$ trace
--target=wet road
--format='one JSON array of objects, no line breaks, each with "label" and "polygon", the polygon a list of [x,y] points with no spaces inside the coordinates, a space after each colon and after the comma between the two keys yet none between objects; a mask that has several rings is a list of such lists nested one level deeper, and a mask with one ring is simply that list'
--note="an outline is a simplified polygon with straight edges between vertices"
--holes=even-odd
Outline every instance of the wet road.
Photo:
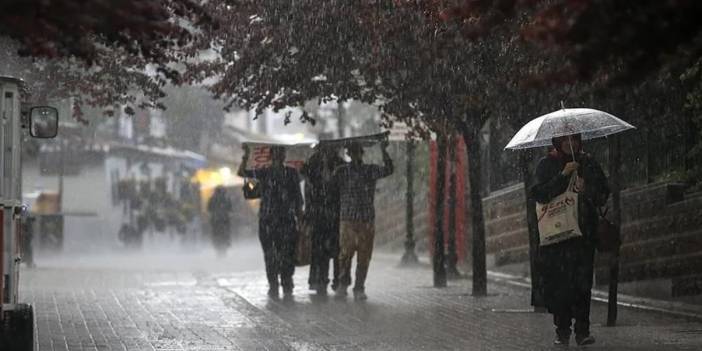
[{"label": "wet road", "polygon": [[[431,272],[426,266],[413,269],[397,269],[394,256],[376,255],[372,263],[367,286],[368,302],[356,302],[352,299],[318,298],[306,290],[307,268],[297,269],[294,301],[271,301],[265,296],[266,286],[260,251],[253,241],[233,248],[226,259],[218,260],[209,251],[175,249],[154,253],[59,257],[38,259],[39,268],[23,271],[22,290],[24,300],[33,303],[36,309],[38,350],[526,350],[549,350],[553,334],[549,315],[528,313],[529,294],[527,290],[500,284],[491,284],[489,297],[473,298],[466,293],[471,290],[467,281],[452,282],[447,289],[431,288]],[[604,305],[596,304],[593,309],[593,332],[599,343],[586,348],[592,350],[702,350],[702,324],[658,314],[625,309],[620,312],[620,325],[614,328],[602,327],[606,312]]]}]

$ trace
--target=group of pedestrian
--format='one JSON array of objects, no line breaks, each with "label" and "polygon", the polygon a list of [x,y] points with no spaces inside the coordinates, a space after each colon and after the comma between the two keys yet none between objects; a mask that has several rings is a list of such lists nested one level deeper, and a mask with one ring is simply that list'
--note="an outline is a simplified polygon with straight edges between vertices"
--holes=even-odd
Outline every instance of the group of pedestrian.
[{"label": "group of pedestrian", "polygon": [[[360,143],[352,143],[346,146],[351,162],[345,162],[338,154],[338,149],[332,145],[321,144],[300,170],[285,165],[286,153],[283,146],[270,147],[272,165],[256,169],[246,169],[250,151],[245,146],[243,159],[238,172],[240,176],[258,180],[261,191],[261,205],[259,213],[259,237],[263,251],[269,287],[268,296],[278,299],[280,286],[285,297],[292,297],[295,265],[295,249],[302,221],[310,228],[311,250],[309,289],[326,296],[330,271],[333,262],[332,288],[337,296],[345,297],[351,282],[351,265],[353,257],[357,258],[353,291],[355,300],[366,300],[365,283],[372,254],[375,233],[374,222],[375,216],[374,197],[377,180],[392,174],[394,165],[387,151],[387,141],[382,141],[383,166],[363,162],[364,148]],[[592,156],[583,152],[581,136],[577,134],[553,138],[553,146],[536,168],[536,183],[529,192],[538,203],[547,204],[568,191],[577,193],[577,223],[580,235],[540,247],[539,254],[544,276],[544,300],[556,327],[555,345],[567,345],[574,328],[576,344],[581,345],[593,344],[595,340],[590,334],[590,305],[595,249],[597,242],[598,208],[607,202],[609,190],[604,172]],[[300,186],[302,179],[306,180],[304,198]]]},{"label": "group of pedestrian", "polygon": [[[365,283],[373,248],[375,211],[374,200],[376,181],[391,174],[393,170],[392,161],[387,151],[388,141],[382,141],[383,166],[367,164],[363,161],[364,148],[360,143],[354,142],[346,147],[351,161],[347,163],[338,154],[338,148],[331,144],[320,144],[300,171],[285,165],[286,152],[283,146],[270,146],[272,164],[255,170],[245,168],[251,152],[244,145],[244,155],[238,172],[239,176],[256,179],[261,189],[261,204],[259,214],[259,237],[263,251],[269,288],[268,295],[272,298],[278,298],[281,286],[286,299],[293,294],[293,276],[295,268],[295,250],[299,232],[304,220],[311,229],[311,255],[309,288],[320,295],[326,295],[329,282],[330,263],[334,262],[332,288],[339,297],[345,297],[351,282],[351,265],[353,257],[358,256],[353,294],[357,300],[366,300]],[[301,179],[305,180],[305,196],[303,197],[300,185]]]}]

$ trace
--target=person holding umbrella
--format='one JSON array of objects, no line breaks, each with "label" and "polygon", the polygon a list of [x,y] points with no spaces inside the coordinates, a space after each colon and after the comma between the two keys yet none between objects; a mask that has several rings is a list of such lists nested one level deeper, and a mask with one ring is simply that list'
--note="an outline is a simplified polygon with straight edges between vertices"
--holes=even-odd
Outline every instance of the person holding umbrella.
[{"label": "person holding umbrella", "polygon": [[364,150],[361,142],[352,142],[346,147],[352,162],[340,166],[334,171],[333,180],[340,188],[340,244],[339,263],[340,269],[339,286],[336,292],[337,296],[344,298],[347,294],[347,289],[351,282],[351,267],[353,256],[357,255],[357,264],[355,274],[355,284],[353,289],[354,299],[363,301],[367,299],[365,292],[365,283],[372,254],[375,231],[375,217],[374,198],[377,180],[391,175],[394,170],[392,160],[387,151],[389,143],[385,138],[380,143],[383,161],[383,165],[366,164],[363,160]]},{"label": "person holding umbrella", "polygon": [[582,235],[548,245],[541,246],[540,254],[543,265],[545,302],[548,310],[553,316],[557,336],[554,343],[558,345],[568,345],[571,334],[571,325],[574,318],[575,339],[578,345],[592,344],[596,341],[590,334],[590,325],[589,318],[590,312],[591,290],[593,282],[594,254],[597,239],[596,235],[599,218],[597,208],[606,204],[609,193],[606,177],[600,166],[593,157],[583,152],[580,134],[552,138],[552,142],[555,150],[540,161],[536,170],[536,183],[531,190],[532,197],[539,203],[547,204],[554,198],[563,193],[572,185],[578,194],[577,212],[578,216],[577,221]]},{"label": "person holding umbrella", "polygon": [[539,235],[539,264],[543,277],[545,306],[552,315],[556,329],[555,345],[568,345],[572,331],[571,327],[575,319],[575,340],[578,345],[592,344],[596,341],[590,334],[589,316],[594,263],[594,252],[598,241],[599,207],[606,205],[610,192],[607,180],[602,169],[592,156],[583,152],[582,141],[606,136],[636,128],[630,124],[606,112],[588,108],[565,109],[562,105],[562,109],[533,119],[518,131],[505,148],[510,149],[522,149],[549,146],[554,147],[539,163],[536,169],[536,183],[529,191],[531,197],[537,202],[536,211]]}]

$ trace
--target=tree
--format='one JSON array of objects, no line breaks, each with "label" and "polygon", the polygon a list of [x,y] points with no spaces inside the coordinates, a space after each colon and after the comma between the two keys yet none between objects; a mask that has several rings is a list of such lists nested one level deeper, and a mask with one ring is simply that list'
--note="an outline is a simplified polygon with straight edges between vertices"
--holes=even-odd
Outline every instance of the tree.
[{"label": "tree", "polygon": [[[210,1],[205,5],[208,12],[222,14],[222,30],[210,38],[217,55],[217,59],[189,63],[187,78],[193,81],[203,81],[215,74],[219,79],[210,87],[216,96],[226,99],[229,107],[236,105],[249,109],[256,109],[259,113],[268,108],[272,108],[277,111],[288,106],[302,106],[310,99],[332,100],[337,98],[342,101],[353,98],[364,102],[374,102],[378,96],[372,88],[374,80],[361,75],[361,69],[369,64],[371,57],[365,54],[372,51],[373,35],[372,25],[368,22],[375,8],[371,1],[322,3],[312,0],[295,1],[240,2],[232,4],[225,1]],[[302,121],[310,121],[308,114],[302,114]]]},{"label": "tree", "polygon": [[[480,150],[477,144],[478,131],[500,103],[500,94],[513,85],[504,68],[495,64],[496,58],[504,59],[512,55],[502,42],[493,39],[471,42],[462,36],[458,24],[438,23],[410,3],[390,1],[363,1],[351,3],[321,5],[309,0],[294,3],[284,2],[246,3],[230,12],[224,34],[213,40],[220,56],[217,60],[190,64],[191,78],[206,77],[213,72],[223,72],[221,78],[211,88],[218,96],[230,99],[230,103],[261,111],[267,108],[280,109],[287,106],[300,106],[310,98],[352,98],[369,102],[379,101],[387,124],[402,121],[415,128],[416,135],[427,137],[430,130],[444,138],[451,131],[458,131],[471,149],[471,170],[470,174],[475,244],[475,294],[485,294],[484,226],[482,218],[479,171]],[[223,3],[209,2],[211,12],[223,12]]]},{"label": "tree", "polygon": [[131,105],[127,112],[132,111],[134,106],[163,107],[158,102],[164,95],[162,87],[169,83],[178,84],[182,82],[179,68],[175,63],[194,58],[207,43],[201,40],[207,33],[217,28],[217,20],[203,9],[199,3],[191,0],[99,0],[87,2],[75,0],[55,1],[27,0],[9,0],[0,4],[0,36],[14,40],[16,52],[21,56],[33,58],[32,66],[41,70],[42,74],[30,74],[27,78],[35,93],[34,99],[43,100],[53,98],[76,97],[76,113],[80,117],[80,104],[85,103],[95,106],[111,106],[105,111],[109,114],[123,105]]},{"label": "tree", "polygon": [[[462,22],[464,34],[471,38],[478,38],[494,31],[505,30],[505,21],[517,18],[524,18],[526,23],[518,29],[506,29],[514,36],[520,37],[538,45],[546,50],[545,54],[559,54],[565,56],[564,67],[544,78],[573,81],[615,81],[628,82],[640,80],[664,66],[678,62],[687,67],[702,51],[699,39],[702,33],[702,23],[698,20],[702,14],[702,3],[695,0],[663,1],[651,0],[632,1],[621,0],[460,0],[449,2],[450,6],[443,6],[444,2],[422,1],[424,11],[431,13],[439,20]],[[681,50],[691,50],[696,53],[692,55],[680,55]]]}]

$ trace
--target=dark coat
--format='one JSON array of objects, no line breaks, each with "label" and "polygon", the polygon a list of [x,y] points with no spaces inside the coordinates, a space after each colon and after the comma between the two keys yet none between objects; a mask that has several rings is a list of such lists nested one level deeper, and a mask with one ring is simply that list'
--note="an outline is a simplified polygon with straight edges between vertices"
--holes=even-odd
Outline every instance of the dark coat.
[{"label": "dark coat", "polygon": [[259,211],[259,217],[265,220],[272,219],[276,217],[284,217],[286,221],[295,222],[297,214],[301,210],[303,202],[299,184],[300,182],[299,172],[294,168],[288,166],[280,167],[269,166],[252,170],[245,170],[241,173],[244,177],[253,178],[259,181],[259,186],[261,186],[261,203]]},{"label": "dark coat", "polygon": [[[575,299],[582,298],[589,299],[592,282],[594,259],[594,250],[597,239],[596,233],[599,219],[597,209],[605,204],[609,195],[609,189],[606,178],[599,164],[590,156],[586,154],[581,154],[575,158],[580,165],[578,173],[585,180],[585,190],[579,194],[578,202],[579,225],[584,237],[571,239],[558,243],[539,247],[539,263],[544,280],[544,295],[546,306],[550,312],[573,305]],[[532,187],[530,192],[535,201],[542,203],[548,203],[552,198],[565,192],[568,186],[570,178],[560,173],[570,158],[550,155],[540,160],[536,170],[536,184]]]},{"label": "dark coat", "polygon": [[325,257],[335,257],[338,250],[340,193],[338,184],[333,181],[332,174],[337,167],[346,163],[336,154],[325,162],[323,153],[319,152],[313,155],[303,167],[301,172],[307,181],[305,188],[306,192],[306,219],[312,226],[312,255],[321,255]]},{"label": "dark coat", "polygon": [[335,156],[328,160],[326,166],[326,172],[328,172],[325,178],[325,162],[321,153],[315,153],[305,164],[301,169],[301,173],[307,181],[306,190],[306,213],[311,216],[325,218],[338,221],[339,203],[339,191],[338,184],[334,183],[331,176],[336,168],[345,163],[340,157]]},{"label": "dark coat", "polygon": [[215,237],[228,237],[230,233],[230,215],[233,210],[233,206],[225,191],[221,188],[217,188],[208,203],[207,207],[210,217],[210,222],[212,227],[212,231]]}]

